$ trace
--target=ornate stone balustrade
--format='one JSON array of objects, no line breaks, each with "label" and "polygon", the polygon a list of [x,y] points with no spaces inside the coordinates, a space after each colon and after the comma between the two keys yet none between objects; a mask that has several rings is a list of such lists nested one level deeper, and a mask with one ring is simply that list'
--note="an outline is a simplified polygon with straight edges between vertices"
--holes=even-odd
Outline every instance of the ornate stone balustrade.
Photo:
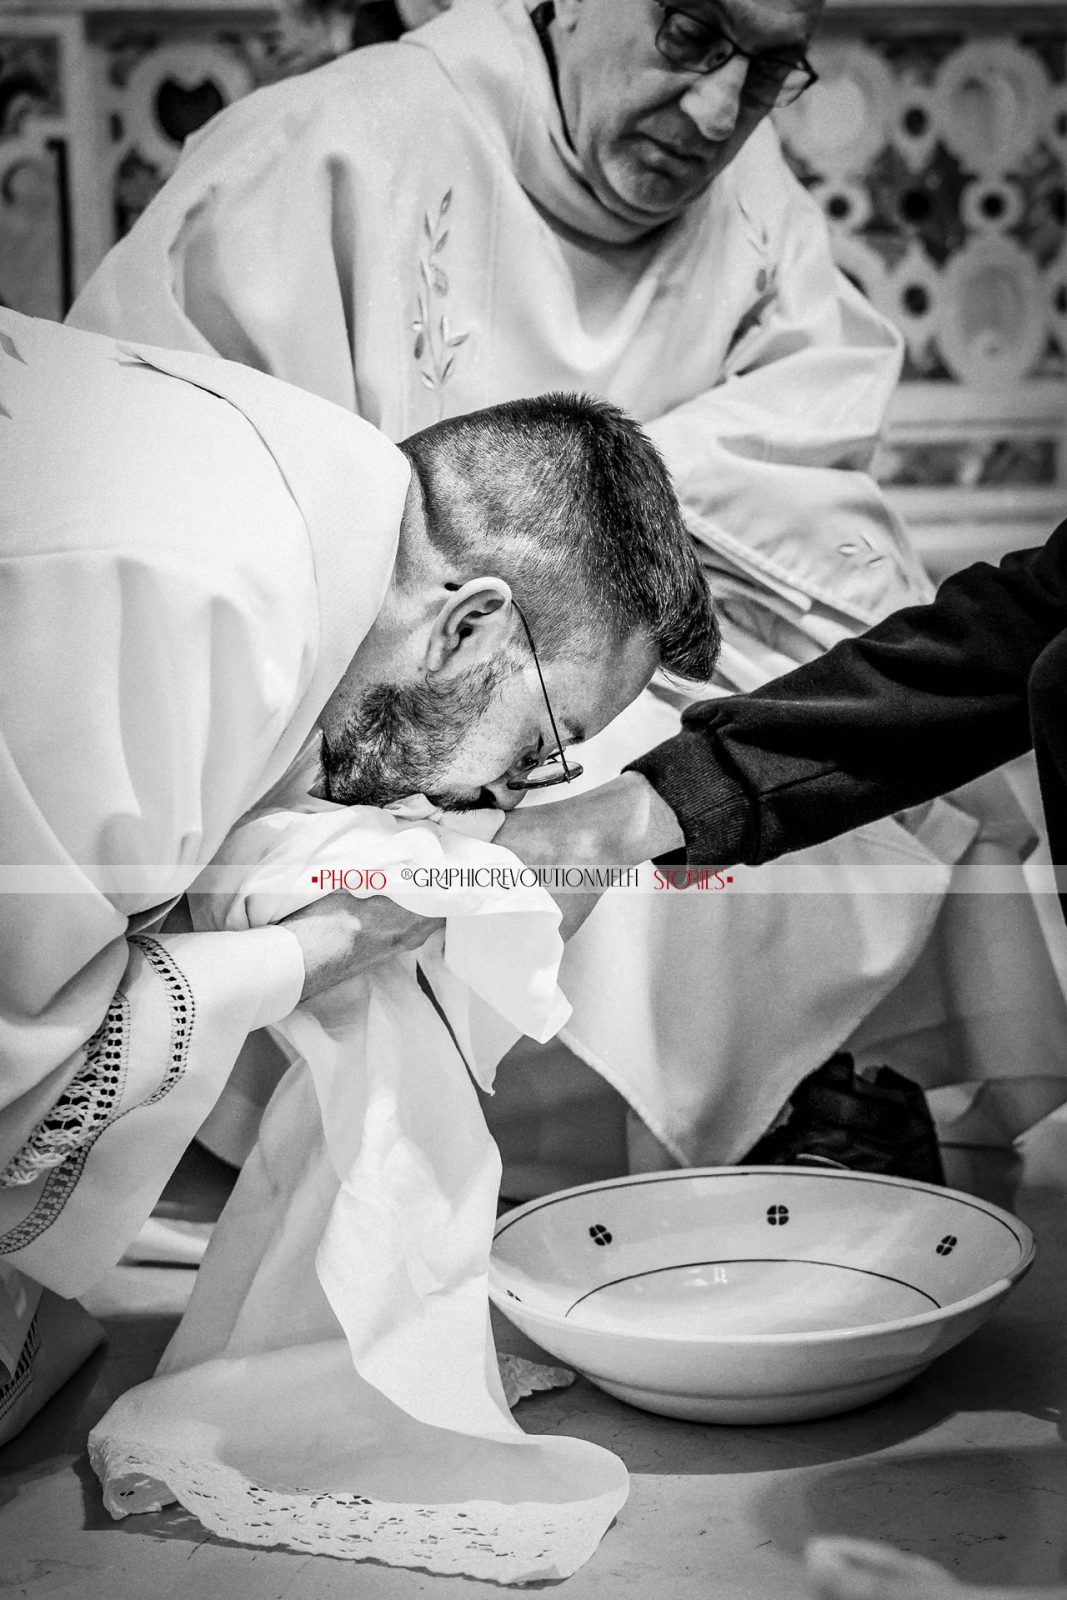
[{"label": "ornate stone balustrade", "polygon": [[[1067,257],[1063,205],[1067,159],[1067,14],[1061,4],[903,0],[891,5],[832,2],[813,56],[822,84],[779,118],[789,157],[828,216],[840,265],[903,330],[908,357],[879,473],[937,569],[1042,537],[1067,511]],[[9,0],[0,7],[0,299],[35,314],[59,315],[102,253],[131,223],[172,168],[185,136],[230,99],[345,47],[336,30],[281,26],[269,0],[167,0],[146,6],[134,0]]]},{"label": "ornate stone balustrade", "polygon": [[272,0],[74,0],[0,1],[0,300],[35,314],[59,316],[109,246],[127,230],[174,167],[184,139],[224,105],[258,86],[335,54],[344,42],[323,29],[282,27]]},{"label": "ornate stone balustrade", "polygon": [[825,209],[841,266],[901,328],[906,341],[906,367],[879,473],[936,566],[957,565],[962,542],[973,555],[1039,540],[1067,513],[1067,261],[1063,205],[1067,164],[1067,13],[1062,6],[922,4],[841,5],[831,8],[813,56],[822,80],[818,88],[780,117],[780,128],[797,171]]}]

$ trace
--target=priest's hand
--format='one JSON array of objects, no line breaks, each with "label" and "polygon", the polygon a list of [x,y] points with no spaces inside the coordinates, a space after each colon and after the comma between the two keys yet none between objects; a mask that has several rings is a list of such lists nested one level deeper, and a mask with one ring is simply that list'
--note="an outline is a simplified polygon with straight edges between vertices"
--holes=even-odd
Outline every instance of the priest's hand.
[{"label": "priest's hand", "polygon": [[419,948],[444,923],[442,919],[424,917],[406,910],[384,895],[358,899],[342,891],[330,894],[281,920],[297,938],[304,956],[305,980],[300,1001],[307,1000],[338,983],[371,970],[394,955]]},{"label": "priest's hand", "polygon": [[[627,771],[599,788],[534,807],[521,806],[510,812],[494,839],[529,865],[636,865],[684,845],[684,838],[676,816],[641,774]],[[559,932],[568,940],[589,916],[604,891],[562,892],[555,896],[563,914]]]}]

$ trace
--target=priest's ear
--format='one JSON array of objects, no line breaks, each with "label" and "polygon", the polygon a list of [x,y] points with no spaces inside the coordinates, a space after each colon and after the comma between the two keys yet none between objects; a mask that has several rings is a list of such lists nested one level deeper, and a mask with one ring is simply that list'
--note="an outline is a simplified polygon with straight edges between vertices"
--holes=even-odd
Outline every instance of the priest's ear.
[{"label": "priest's ear", "polygon": [[510,586],[502,579],[487,576],[472,579],[450,590],[432,622],[425,655],[425,665],[429,676],[446,682],[477,666],[502,656],[511,641],[514,625]]}]

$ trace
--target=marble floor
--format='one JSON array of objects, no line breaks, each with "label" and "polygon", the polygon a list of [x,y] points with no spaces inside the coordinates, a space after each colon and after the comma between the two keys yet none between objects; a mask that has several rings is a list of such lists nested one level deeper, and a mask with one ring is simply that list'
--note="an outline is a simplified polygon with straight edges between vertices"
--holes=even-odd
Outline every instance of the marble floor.
[{"label": "marble floor", "polygon": [[[799,1560],[806,1540],[820,1533],[880,1539],[935,1559],[969,1584],[1067,1587],[1067,1452],[1063,1417],[1067,1377],[1067,1118],[1056,1117],[1029,1136],[1017,1210],[1038,1234],[1039,1254],[1033,1271],[991,1323],[902,1392],[857,1413],[821,1422],[775,1427],[701,1427],[651,1417],[611,1399],[584,1383],[522,1402],[517,1415],[530,1432],[571,1433],[600,1443],[619,1453],[634,1476],[630,1499],[589,1565],[565,1583],[534,1586],[563,1591],[567,1600],[800,1600],[808,1593]],[[12,1599],[64,1595],[73,1600],[317,1600],[358,1594],[361,1600],[465,1600],[507,1592],[492,1584],[275,1550],[248,1550],[216,1539],[180,1509],[114,1523],[105,1512],[84,1450],[87,1432],[118,1392],[149,1375],[191,1289],[190,1269],[121,1265],[90,1299],[111,1340],[0,1456],[0,1592]],[[520,1335],[504,1327],[501,1347],[529,1352]]]}]

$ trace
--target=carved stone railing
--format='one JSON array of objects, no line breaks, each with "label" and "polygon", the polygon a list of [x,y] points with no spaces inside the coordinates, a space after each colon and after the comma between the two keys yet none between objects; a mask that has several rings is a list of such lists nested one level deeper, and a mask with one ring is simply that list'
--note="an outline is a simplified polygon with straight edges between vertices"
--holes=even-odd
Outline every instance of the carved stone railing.
[{"label": "carved stone railing", "polygon": [[[813,56],[822,84],[778,119],[791,161],[826,211],[840,264],[903,330],[908,359],[878,473],[937,571],[1043,537],[1067,511],[1067,259],[1063,213],[1067,141],[1067,11],[1062,4],[900,0],[891,5],[831,0]],[[270,0],[174,0],[146,5],[133,0],[8,0],[0,5],[0,299],[34,314],[58,316],[112,241],[127,229],[176,162],[183,138],[224,103],[344,47],[336,32],[282,26]]]},{"label": "carved stone railing", "polygon": [[857,3],[831,5],[812,55],[823,79],[817,89],[780,117],[780,128],[796,169],[828,215],[839,263],[903,331],[907,348],[904,376],[879,474],[936,569],[1041,539],[1067,514],[1067,255],[1063,198],[1067,168],[1067,9],[1061,4]]},{"label": "carved stone railing", "polygon": [[0,0],[0,300],[35,314],[59,316],[110,245],[127,230],[174,167],[184,139],[224,105],[257,87],[334,54],[343,45],[324,28],[300,35],[293,26],[280,27],[277,6],[267,0],[7,0]]}]

